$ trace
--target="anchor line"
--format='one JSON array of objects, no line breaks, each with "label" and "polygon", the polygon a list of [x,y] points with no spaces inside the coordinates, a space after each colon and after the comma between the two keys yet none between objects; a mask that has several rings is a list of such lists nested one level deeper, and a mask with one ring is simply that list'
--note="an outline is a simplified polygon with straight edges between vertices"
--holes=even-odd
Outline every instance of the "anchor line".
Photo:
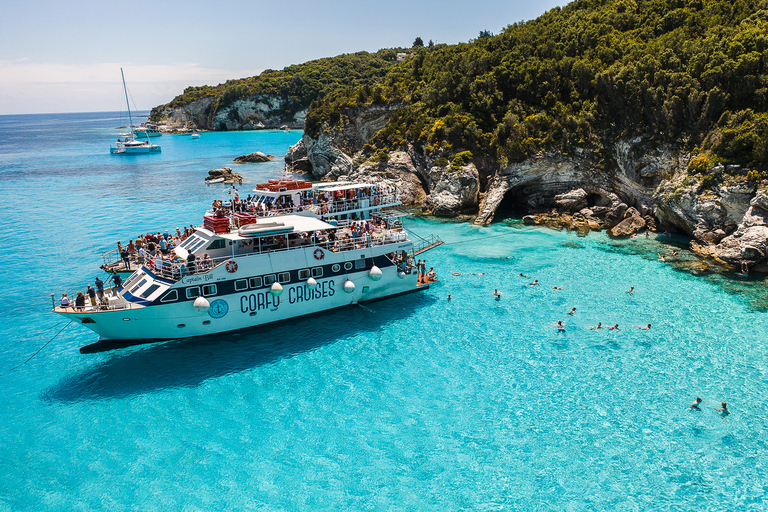
[{"label": "anchor line", "polygon": [[3,372],[0,376],[1,377],[19,368],[27,363],[31,360],[41,351],[49,344],[67,327],[74,321],[71,320],[63,327],[49,340],[35,352],[26,360],[22,363],[13,368],[10,369],[5,372]]}]

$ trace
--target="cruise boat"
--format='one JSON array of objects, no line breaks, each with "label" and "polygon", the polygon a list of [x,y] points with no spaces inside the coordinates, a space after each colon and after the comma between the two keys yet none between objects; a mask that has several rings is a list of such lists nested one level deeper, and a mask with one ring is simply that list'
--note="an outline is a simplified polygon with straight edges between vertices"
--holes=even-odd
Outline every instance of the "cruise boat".
[{"label": "cruise boat", "polygon": [[[136,269],[120,286],[107,289],[103,300],[80,307],[55,307],[54,311],[98,333],[101,340],[126,341],[131,340],[154,341],[200,336],[239,330],[350,305],[372,301],[428,288],[437,278],[419,270],[414,259],[417,255],[443,243],[437,238],[414,241],[403,228],[399,212],[385,211],[370,202],[367,208],[346,209],[346,219],[327,219],[307,208],[265,216],[229,209],[221,202],[204,215],[204,222],[166,257],[159,254],[145,256]],[[346,183],[345,193],[362,190]],[[333,191],[343,186],[338,183],[328,188]]]}]

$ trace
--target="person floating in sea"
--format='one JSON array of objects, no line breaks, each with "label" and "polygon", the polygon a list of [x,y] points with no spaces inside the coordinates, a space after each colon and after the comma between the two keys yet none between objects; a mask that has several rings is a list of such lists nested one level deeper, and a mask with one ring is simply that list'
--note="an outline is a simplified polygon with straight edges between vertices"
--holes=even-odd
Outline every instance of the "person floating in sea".
[{"label": "person floating in sea", "polygon": [[518,277],[528,278],[530,277],[523,274],[524,273],[520,273],[519,272]]},{"label": "person floating in sea", "polygon": [[565,330],[564,323],[561,321],[559,321],[555,324],[551,323],[549,324],[557,327],[557,334],[563,333],[564,334],[565,334]]},{"label": "person floating in sea", "polygon": [[629,290],[627,292],[628,294],[632,294],[634,291],[634,286],[631,286]]},{"label": "person floating in sea", "polygon": [[647,331],[651,329],[651,324],[647,324],[647,326],[638,326],[636,325],[632,327],[636,327],[642,330],[646,330]]},{"label": "person floating in sea", "polygon": [[450,301],[451,299],[451,294],[448,294],[447,299],[448,300]]},{"label": "person floating in sea", "polygon": [[603,328],[601,322],[598,322],[597,326],[591,328],[591,330],[598,330]]},{"label": "person floating in sea", "polygon": [[537,279],[536,279],[531,283],[529,283],[529,286],[532,286],[539,285],[539,283]]},{"label": "person floating in sea", "polygon": [[703,402],[702,398],[698,397],[697,397],[695,401],[689,406],[689,410],[694,411],[701,411],[700,407],[699,405]]},{"label": "person floating in sea", "polygon": [[721,416],[725,418],[726,417],[730,414],[728,408],[727,410],[727,406],[726,402],[721,402],[721,407],[720,409],[712,408],[716,411],[719,412]]},{"label": "person floating in sea", "polygon": [[666,258],[662,255],[659,253],[657,253],[658,257],[658,261],[666,262]]},{"label": "person floating in sea", "polygon": [[571,315],[575,314],[576,310],[576,307],[574,307],[566,314]]},{"label": "person floating in sea", "polygon": [[615,324],[614,326],[609,326],[608,329],[611,330],[620,330],[619,328],[619,324]]},{"label": "person floating in sea", "polygon": [[496,288],[493,295],[496,300],[500,300],[502,295]]},{"label": "person floating in sea", "polygon": [[555,286],[554,285],[553,290],[559,290],[557,291],[564,289],[561,287]]}]

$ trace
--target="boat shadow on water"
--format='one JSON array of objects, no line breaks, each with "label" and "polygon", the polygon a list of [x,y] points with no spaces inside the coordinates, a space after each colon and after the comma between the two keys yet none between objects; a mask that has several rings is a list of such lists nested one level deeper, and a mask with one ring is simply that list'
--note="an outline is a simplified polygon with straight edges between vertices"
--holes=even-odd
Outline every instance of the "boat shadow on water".
[{"label": "boat shadow on water", "polygon": [[41,394],[40,399],[46,402],[75,402],[125,398],[169,389],[194,387],[210,379],[272,364],[363,333],[373,339],[387,324],[405,319],[436,300],[425,294],[416,293],[359,306],[351,306],[237,332],[162,342],[143,347],[146,343],[138,342],[128,349],[126,343],[106,349],[126,348],[127,353],[116,352],[107,360],[65,378]]}]

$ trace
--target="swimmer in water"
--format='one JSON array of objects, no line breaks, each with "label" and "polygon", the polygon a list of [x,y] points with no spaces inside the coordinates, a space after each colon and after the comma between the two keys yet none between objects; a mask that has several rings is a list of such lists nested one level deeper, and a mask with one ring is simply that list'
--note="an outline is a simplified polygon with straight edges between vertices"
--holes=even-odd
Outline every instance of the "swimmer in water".
[{"label": "swimmer in water", "polygon": [[602,329],[602,325],[600,321],[597,325],[597,326],[591,328],[591,330],[597,330]]},{"label": "swimmer in water", "polygon": [[448,294],[447,299],[447,300],[451,300],[451,294]]},{"label": "swimmer in water", "polygon": [[634,286],[631,286],[629,290],[627,292],[628,294],[632,294],[634,290]]},{"label": "swimmer in water", "polygon": [[539,285],[539,283],[537,279],[535,279],[534,282],[530,283],[529,282],[529,286]]},{"label": "swimmer in water", "polygon": [[563,333],[564,335],[565,333],[565,329],[564,325],[562,321],[558,321],[557,324],[550,323],[550,325],[556,326],[557,328],[557,334]]},{"label": "swimmer in water", "polygon": [[660,253],[656,253],[658,254],[658,261],[660,261],[665,262],[666,260],[664,256],[663,257]]},{"label": "swimmer in water", "polygon": [[712,408],[716,411],[720,413],[722,417],[725,417],[729,415],[729,411],[728,411],[726,402],[721,402],[721,408],[719,409]]},{"label": "swimmer in water", "polygon": [[555,286],[554,285],[553,290],[560,290],[564,289],[561,287]]},{"label": "swimmer in water", "polygon": [[704,401],[699,397],[697,397],[695,401],[689,406],[689,410],[701,411],[700,407],[698,406]]},{"label": "swimmer in water", "polygon": [[615,324],[614,326],[609,326],[608,329],[611,330],[619,330],[619,324]]},{"label": "swimmer in water", "polygon": [[575,314],[576,310],[576,308],[574,307],[566,314],[571,315]]},{"label": "swimmer in water", "polygon": [[632,327],[636,327],[642,330],[646,330],[646,331],[650,330],[651,326],[651,324],[647,324],[647,326],[634,326]]},{"label": "swimmer in water", "polygon": [[518,277],[528,278],[530,277],[523,274],[524,273],[520,273],[519,272]]},{"label": "swimmer in water", "polygon": [[496,288],[493,295],[496,300],[500,300],[502,295]]}]

